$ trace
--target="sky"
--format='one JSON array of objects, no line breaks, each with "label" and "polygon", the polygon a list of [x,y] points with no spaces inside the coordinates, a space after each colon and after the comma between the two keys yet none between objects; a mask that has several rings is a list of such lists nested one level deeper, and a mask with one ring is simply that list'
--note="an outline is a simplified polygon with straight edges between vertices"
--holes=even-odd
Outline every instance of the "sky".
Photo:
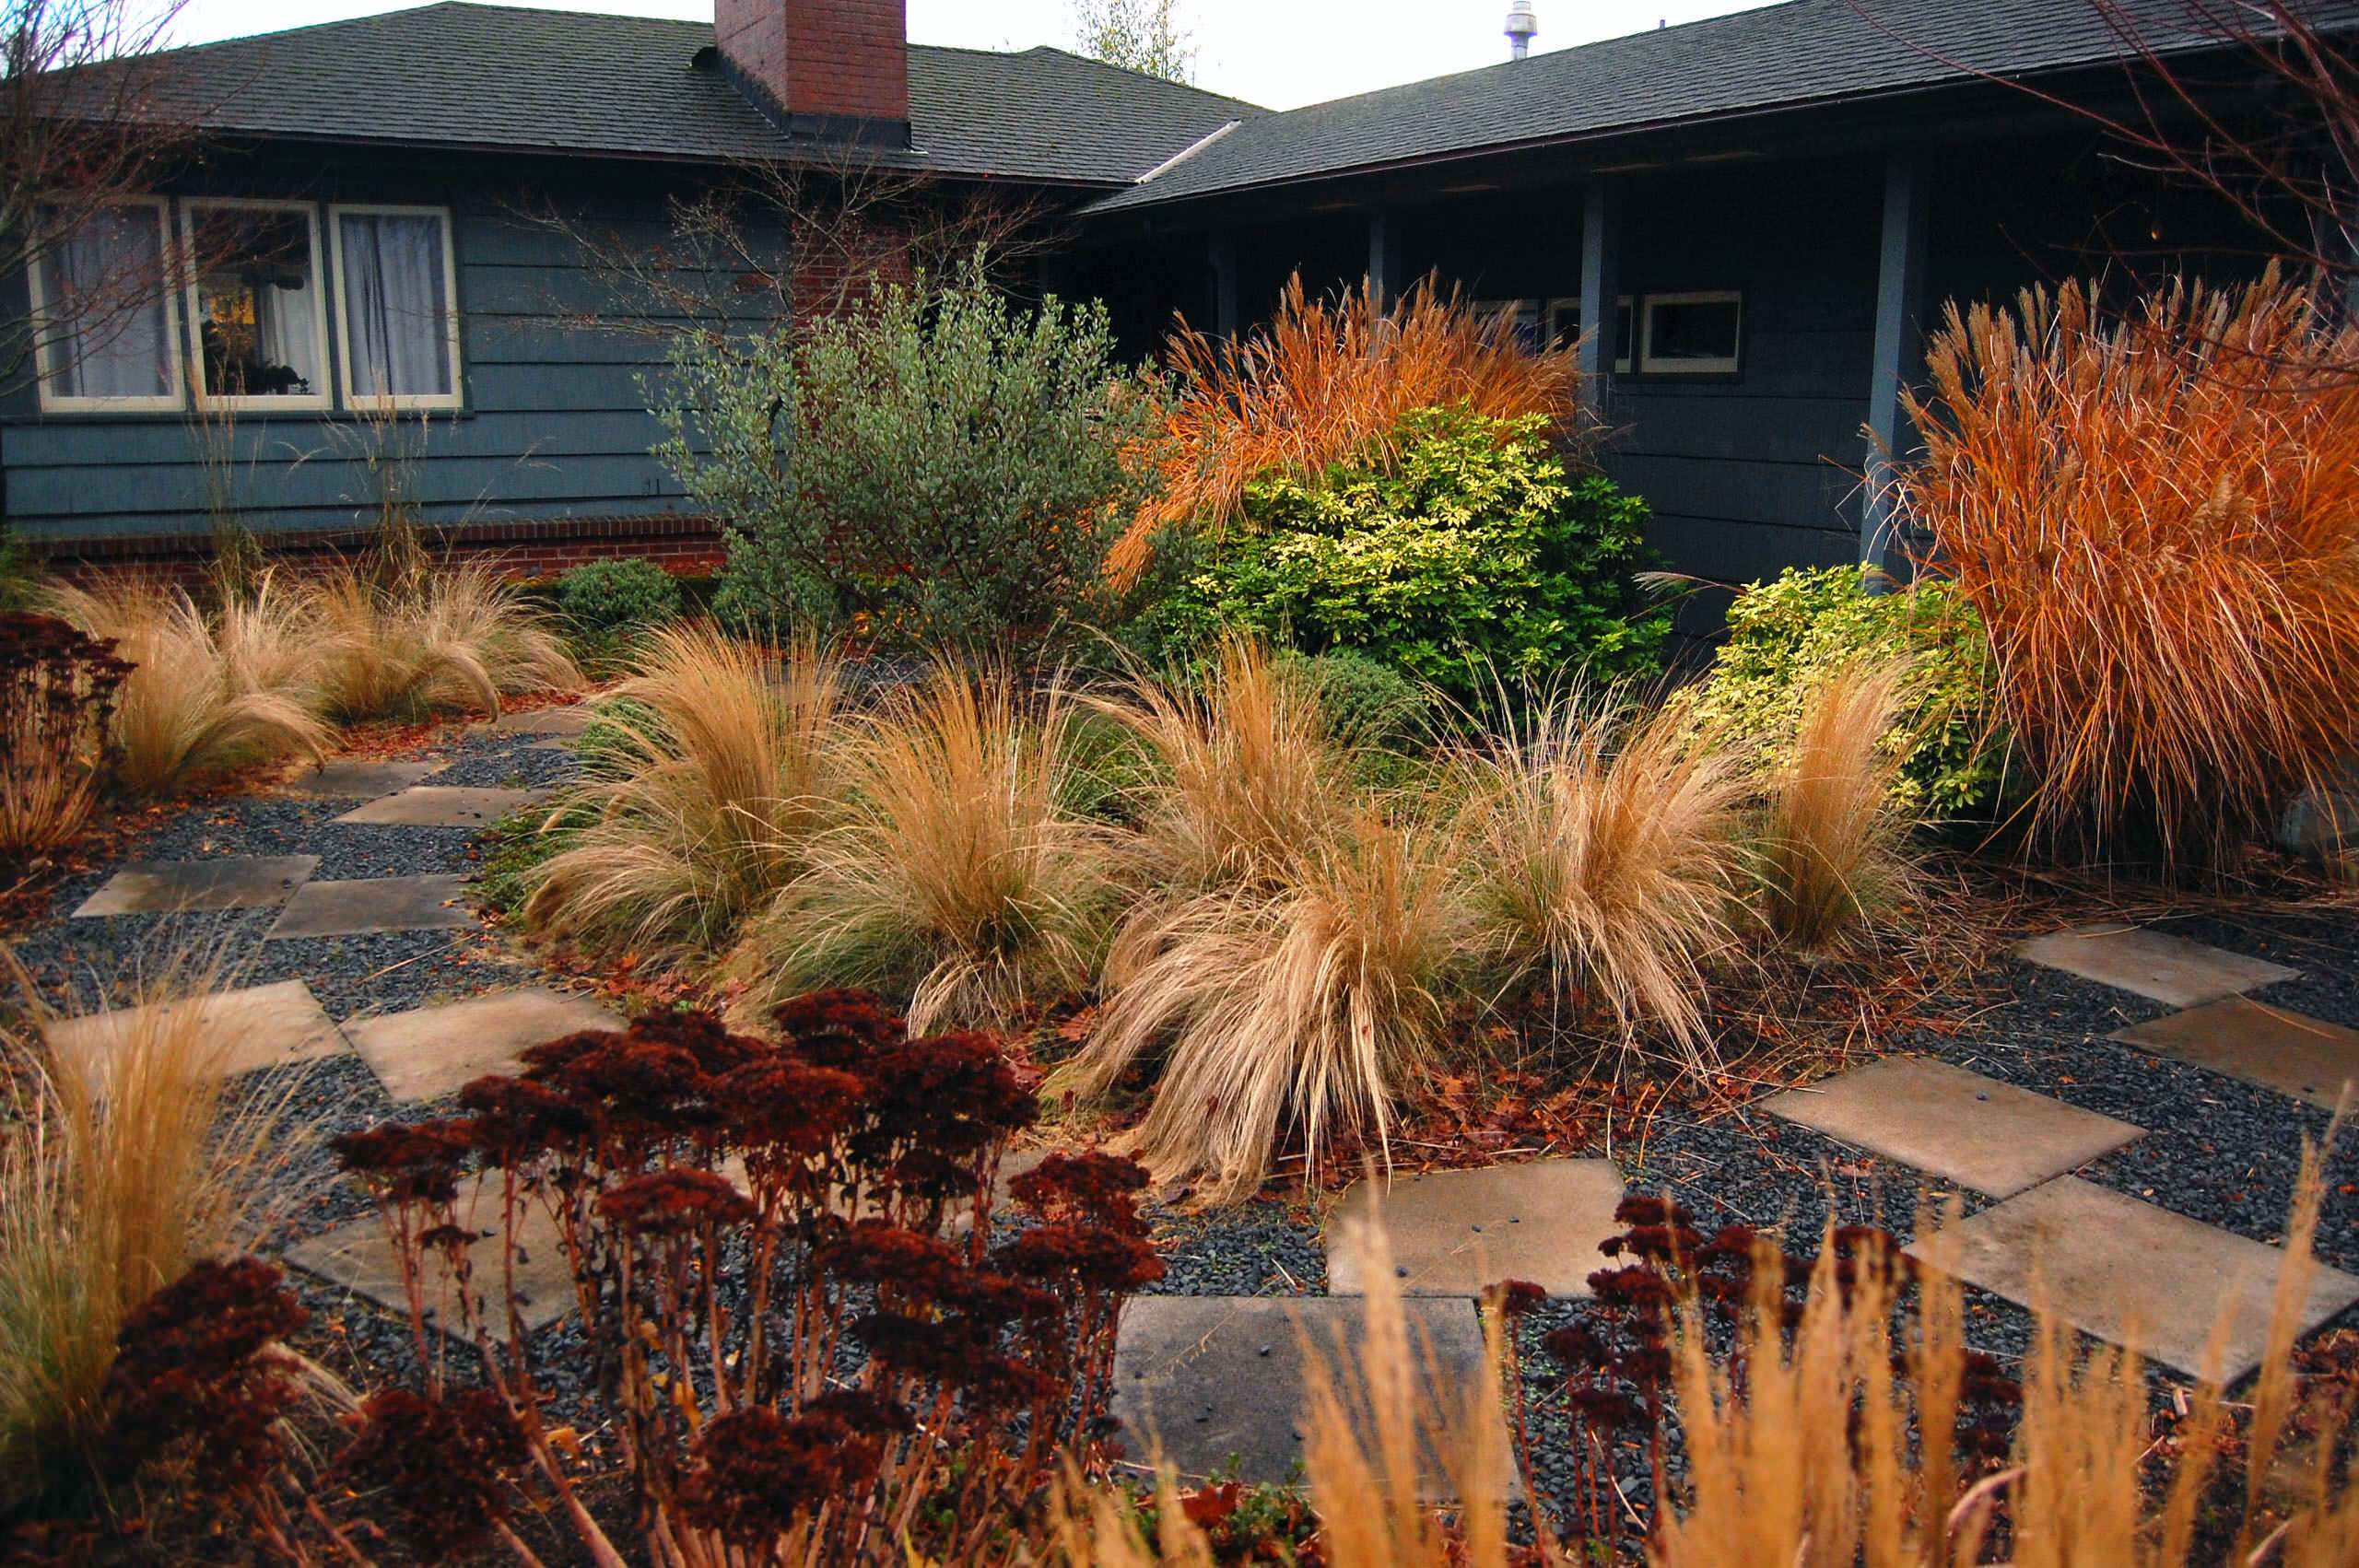
[{"label": "sky", "polygon": [[[1289,108],[1438,75],[1490,64],[1508,57],[1503,28],[1509,0],[1182,0],[1198,52],[1197,79],[1202,86],[1269,107]],[[1071,0],[908,0],[910,37],[915,42],[993,49],[1072,44]],[[1746,8],[1746,0],[1534,0],[1541,29],[1534,47],[1539,52]],[[179,42],[205,41],[403,8],[399,0],[189,0],[174,31]],[[509,0],[516,4],[710,20],[711,0]]]}]

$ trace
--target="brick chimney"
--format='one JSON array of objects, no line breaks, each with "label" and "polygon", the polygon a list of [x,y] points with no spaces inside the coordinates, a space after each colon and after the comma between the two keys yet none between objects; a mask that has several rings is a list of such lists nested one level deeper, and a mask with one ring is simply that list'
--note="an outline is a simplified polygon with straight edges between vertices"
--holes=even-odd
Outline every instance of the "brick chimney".
[{"label": "brick chimney", "polygon": [[910,141],[906,0],[715,0],[715,39],[722,64],[733,79],[792,134],[881,146],[906,146]]}]

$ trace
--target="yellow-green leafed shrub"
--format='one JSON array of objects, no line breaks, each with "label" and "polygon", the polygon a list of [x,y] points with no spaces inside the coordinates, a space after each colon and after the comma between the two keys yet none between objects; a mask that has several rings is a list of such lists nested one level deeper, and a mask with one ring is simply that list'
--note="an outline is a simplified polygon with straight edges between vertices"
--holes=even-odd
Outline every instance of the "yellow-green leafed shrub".
[{"label": "yellow-green leafed shrub", "polygon": [[1708,679],[1688,698],[1706,725],[1768,773],[1782,767],[1811,697],[1843,671],[1865,665],[1900,663],[1907,668],[1895,722],[1883,743],[1896,763],[1895,806],[1910,814],[1933,818],[1988,817],[2001,800],[2005,743],[1995,728],[1995,672],[1980,617],[1949,585],[1933,580],[1879,593],[1862,568],[1844,566],[1813,570],[1793,569],[1743,590],[1729,611],[1728,632]]}]

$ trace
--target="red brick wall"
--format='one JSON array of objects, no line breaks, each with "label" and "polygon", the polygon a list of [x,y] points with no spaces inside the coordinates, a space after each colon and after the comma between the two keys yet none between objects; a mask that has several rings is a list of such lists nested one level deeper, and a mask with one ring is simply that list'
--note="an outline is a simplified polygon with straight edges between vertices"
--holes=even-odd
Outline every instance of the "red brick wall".
[{"label": "red brick wall", "polygon": [[789,113],[843,117],[905,123],[909,118],[906,0],[715,0],[715,26],[717,45],[737,69],[764,87]]},{"label": "red brick wall", "polygon": [[[571,566],[596,559],[636,557],[652,560],[676,577],[702,577],[715,574],[725,565],[726,554],[718,525],[706,519],[667,516],[648,518],[585,519],[475,524],[426,532],[428,549],[456,560],[488,560],[511,579],[538,579],[556,577]],[[69,580],[86,582],[130,571],[192,582],[205,574],[211,545],[202,537],[159,537],[80,541],[61,544],[43,562],[48,570]],[[369,533],[357,532],[264,539],[273,565],[295,573],[358,554],[369,547]]]}]

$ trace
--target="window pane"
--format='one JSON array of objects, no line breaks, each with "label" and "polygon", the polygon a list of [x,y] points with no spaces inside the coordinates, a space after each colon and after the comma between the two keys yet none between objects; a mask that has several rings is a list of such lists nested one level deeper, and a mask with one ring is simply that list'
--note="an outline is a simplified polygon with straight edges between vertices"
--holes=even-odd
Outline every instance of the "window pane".
[{"label": "window pane", "polygon": [[1733,298],[1709,300],[1649,302],[1648,357],[1656,361],[1725,361],[1736,359],[1738,348],[1739,304]]},{"label": "window pane", "polygon": [[160,211],[153,206],[129,205],[91,214],[42,257],[43,308],[49,386],[53,396],[89,398],[157,398],[172,393],[171,345],[165,281]]},{"label": "window pane", "polygon": [[318,274],[309,217],[302,212],[246,208],[200,208],[193,218],[194,264],[197,269],[199,360],[205,390],[224,396],[312,396],[324,386],[324,363],[316,332]]},{"label": "window pane", "polygon": [[446,268],[442,220],[439,215],[345,214],[339,215],[346,338],[352,392],[358,397],[445,396],[453,392],[449,333],[451,298]]}]

